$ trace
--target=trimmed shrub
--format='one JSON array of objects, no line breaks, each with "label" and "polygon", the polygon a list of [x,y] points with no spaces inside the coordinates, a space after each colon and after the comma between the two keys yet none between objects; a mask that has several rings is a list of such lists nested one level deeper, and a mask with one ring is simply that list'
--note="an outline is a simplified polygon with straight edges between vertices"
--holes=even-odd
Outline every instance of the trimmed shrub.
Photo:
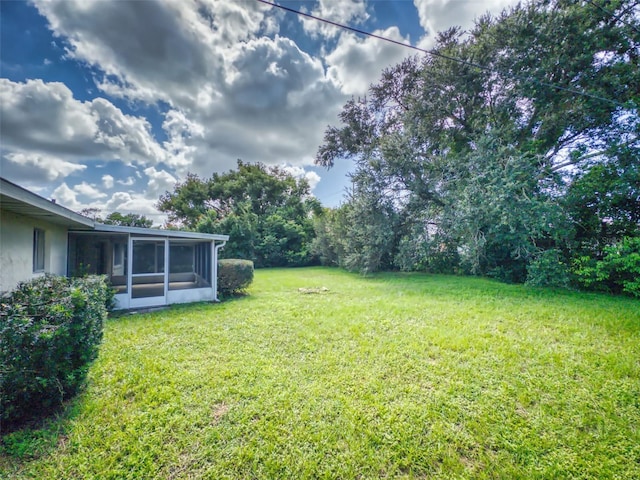
[{"label": "trimmed shrub", "polygon": [[221,294],[228,295],[241,292],[249,286],[253,280],[254,274],[254,266],[253,262],[249,260],[233,259],[221,259],[218,264],[218,289]]},{"label": "trimmed shrub", "polygon": [[54,409],[76,394],[84,384],[90,362],[96,358],[103,333],[103,324],[107,315],[106,307],[112,295],[104,277],[92,276],[81,278],[69,278],[47,275],[30,281],[20,283],[14,291],[4,295],[0,301],[0,421],[9,425],[16,425]]}]

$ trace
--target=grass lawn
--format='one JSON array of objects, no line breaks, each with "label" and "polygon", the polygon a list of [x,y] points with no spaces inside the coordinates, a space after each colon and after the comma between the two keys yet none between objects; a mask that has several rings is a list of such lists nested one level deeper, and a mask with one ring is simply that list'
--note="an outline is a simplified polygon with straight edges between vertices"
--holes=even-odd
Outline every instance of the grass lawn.
[{"label": "grass lawn", "polygon": [[[0,478],[76,479],[281,478],[480,478],[530,479],[583,478],[640,478],[640,301],[630,299],[511,286],[482,279],[442,276],[387,274],[366,278],[331,269],[258,270],[249,296],[224,303],[173,307],[166,311],[113,318],[107,324],[99,359],[92,366],[88,388],[60,417],[41,428],[15,432],[4,437],[0,462]],[[298,289],[324,286],[330,290],[302,294]]]}]

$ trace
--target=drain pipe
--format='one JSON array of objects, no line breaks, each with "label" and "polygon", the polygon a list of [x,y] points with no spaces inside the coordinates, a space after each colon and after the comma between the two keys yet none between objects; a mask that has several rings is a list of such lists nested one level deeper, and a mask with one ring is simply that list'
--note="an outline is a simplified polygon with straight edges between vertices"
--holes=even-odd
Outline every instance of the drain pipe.
[{"label": "drain pipe", "polygon": [[213,272],[214,286],[215,284],[214,291],[214,301],[219,303],[218,294],[218,259],[219,249],[225,247],[226,241],[222,241],[222,243],[216,245],[214,240],[214,255],[213,259],[214,261]]}]

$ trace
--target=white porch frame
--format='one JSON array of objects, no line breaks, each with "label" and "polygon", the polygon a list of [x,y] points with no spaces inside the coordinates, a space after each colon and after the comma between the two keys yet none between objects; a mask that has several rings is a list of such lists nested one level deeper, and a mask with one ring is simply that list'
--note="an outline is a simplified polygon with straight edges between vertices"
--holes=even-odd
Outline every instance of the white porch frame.
[{"label": "white porch frame", "polygon": [[[218,281],[217,277],[218,271],[217,264],[219,251],[230,238],[226,235],[210,234],[134,227],[130,227],[96,224],[94,232],[128,233],[127,252],[127,291],[116,295],[117,309],[141,308],[155,306],[167,305],[177,303],[188,303],[202,301],[218,301]],[[170,244],[172,240],[186,240],[211,243],[211,254],[210,265],[211,279],[209,287],[203,287],[175,290],[169,289],[169,280]],[[164,241],[164,296],[133,298],[133,244],[135,240]],[[138,274],[139,277],[145,274]]]},{"label": "white porch frame", "polygon": [[[158,306],[167,304],[168,283],[169,275],[169,250],[168,246],[169,242],[167,237],[140,237],[129,235],[128,250],[127,291],[129,295],[129,308],[138,308]],[[133,247],[135,241],[163,242],[164,247],[163,270],[163,295],[146,297],[134,298],[133,294],[134,287],[133,278],[156,277],[162,273],[160,272],[137,274],[133,274]]]}]

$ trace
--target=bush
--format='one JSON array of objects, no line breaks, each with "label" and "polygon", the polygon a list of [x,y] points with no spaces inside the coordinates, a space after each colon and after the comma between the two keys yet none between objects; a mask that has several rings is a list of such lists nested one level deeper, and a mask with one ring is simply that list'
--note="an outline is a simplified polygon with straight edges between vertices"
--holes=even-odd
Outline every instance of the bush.
[{"label": "bush", "polygon": [[525,283],[530,286],[553,287],[568,287],[570,283],[570,277],[568,267],[562,260],[560,251],[556,249],[550,249],[542,252],[527,266],[527,278]]},{"label": "bush", "polygon": [[221,259],[218,264],[218,289],[221,294],[225,295],[229,295],[243,291],[250,285],[253,280],[254,274],[254,266],[252,261],[237,259]]},{"label": "bush", "polygon": [[92,276],[72,279],[48,275],[26,282],[20,283],[14,291],[4,295],[0,301],[0,421],[9,425],[19,424],[59,406],[78,392],[85,381],[90,362],[96,358],[103,333],[103,324],[107,314],[106,305],[112,295],[104,277]]},{"label": "bush", "polygon": [[640,297],[640,237],[625,237],[619,244],[605,247],[603,259],[599,260],[588,257],[580,257],[574,261],[573,270],[580,284],[586,288],[614,293],[625,293],[633,296]]}]

